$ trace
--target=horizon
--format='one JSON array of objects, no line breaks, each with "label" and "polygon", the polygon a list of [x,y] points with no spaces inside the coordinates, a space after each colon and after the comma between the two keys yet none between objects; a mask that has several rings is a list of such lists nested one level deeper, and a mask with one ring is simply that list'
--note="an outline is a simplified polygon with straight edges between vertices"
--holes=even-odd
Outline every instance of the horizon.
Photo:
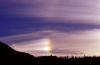
[{"label": "horizon", "polygon": [[68,55],[69,56],[84,56],[84,55],[88,56],[92,56],[94,55],[99,56],[100,54],[100,9],[99,0],[83,0],[85,1],[79,0],[56,0],[41,0],[43,1],[37,0],[8,0],[1,0],[0,3],[0,40],[8,45],[12,48],[18,51],[25,52],[35,56],[43,56],[48,55],[64,56]]}]

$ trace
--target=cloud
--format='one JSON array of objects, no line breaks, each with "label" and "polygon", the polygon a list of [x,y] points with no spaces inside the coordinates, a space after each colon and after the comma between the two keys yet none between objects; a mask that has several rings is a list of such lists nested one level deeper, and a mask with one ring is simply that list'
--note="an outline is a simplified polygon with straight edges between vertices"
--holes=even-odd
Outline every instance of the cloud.
[{"label": "cloud", "polygon": [[[51,49],[51,54],[59,54],[57,55],[63,54],[61,55],[70,54],[68,55],[74,54],[72,55],[76,54],[77,55],[83,53],[87,55],[91,55],[95,54],[98,55],[100,50],[99,48],[100,38],[100,15],[99,10],[100,12],[99,0],[72,0],[49,0],[9,0],[1,0],[0,3],[0,22],[1,20],[0,29],[0,40],[9,45],[15,49],[20,51],[24,51],[29,53],[33,55],[35,54],[35,55],[39,54],[41,55],[48,54],[48,52],[42,51],[35,51],[40,47],[42,47],[42,45],[37,43],[41,43],[42,40],[45,39],[49,38],[51,43],[50,45],[52,50]],[[31,48],[29,47],[32,46]],[[36,45],[38,46],[35,46]],[[26,49],[28,50],[25,50]]]},{"label": "cloud", "polygon": [[[52,50],[55,50],[59,49],[63,51],[64,50],[69,50],[71,52],[72,50],[74,54],[74,51],[77,51],[81,53],[81,52],[85,54],[86,55],[98,55],[99,50],[100,51],[99,47],[100,43],[99,45],[100,41],[99,38],[100,40],[100,35],[99,37],[100,33],[100,30],[98,29],[96,30],[95,28],[94,30],[76,31],[75,33],[75,31],[71,33],[57,33],[50,35],[52,36],[51,41],[52,43],[51,44]],[[67,53],[67,52],[65,53],[69,55],[71,55]],[[84,54],[80,54],[78,55],[82,55]]]},{"label": "cloud", "polygon": [[[98,55],[100,50],[99,48],[100,44],[99,45],[100,41],[100,30],[98,29],[93,29],[91,30],[75,31],[66,32],[56,31],[50,30],[40,31],[35,33],[31,33],[16,35],[5,37],[0,38],[0,40],[6,43],[7,44],[8,44],[13,48],[20,51],[27,52],[33,55],[38,55],[39,52],[39,55],[46,55],[44,54],[48,55],[51,54],[60,56],[58,55]],[[49,40],[50,45],[48,46],[52,49],[51,50],[50,52],[47,52],[39,50],[39,48],[43,48],[42,49],[46,46],[43,44],[47,41],[44,40],[49,39],[50,41]]]},{"label": "cloud", "polygon": [[15,44],[11,44],[11,47],[15,49],[16,50],[29,53],[32,55],[38,56],[39,55],[44,55],[42,54],[47,55],[48,55],[48,49],[45,49],[48,47],[47,42],[48,44],[47,39],[44,38],[44,39],[35,40],[31,41],[26,41],[21,43]]},{"label": "cloud", "polygon": [[56,54],[61,55],[68,55],[66,54],[71,55],[83,55],[85,54],[81,52],[74,50],[76,51],[67,50],[69,49],[61,50],[56,49],[50,52],[51,53],[54,55]]},{"label": "cloud", "polygon": [[[100,18],[99,20],[100,15],[99,10],[100,12],[99,0],[83,0],[85,1],[79,0],[73,0],[75,1],[69,0],[61,0],[63,1],[57,0],[46,0],[48,1],[44,0],[40,1],[41,0],[27,0],[29,1],[23,0],[16,0],[12,1],[14,0],[10,0],[8,1],[4,1],[2,2],[1,0],[1,3],[6,3],[4,4],[0,4],[0,5],[2,8],[1,7],[1,12],[0,14],[4,15],[5,18],[5,15],[3,14],[6,14],[6,16],[9,15],[8,18],[9,16],[17,18],[21,17],[19,18],[32,17],[36,17],[43,18],[46,20],[43,22],[56,22],[71,23],[79,23],[94,24],[100,24]],[[7,5],[9,6],[4,6]]]},{"label": "cloud", "polygon": [[43,30],[45,31],[41,31],[33,33],[29,33],[16,35],[9,36],[5,37],[1,37],[0,40],[5,42],[6,43],[10,44],[13,43],[24,42],[25,41],[34,40],[38,39],[45,38],[53,32],[52,30]]},{"label": "cloud", "polygon": [[11,20],[13,19],[8,20],[10,19],[5,19],[2,23],[1,21],[0,28],[1,31],[0,32],[0,37],[2,37],[16,35],[29,33],[33,33],[41,31],[48,30],[60,31],[64,32],[77,31],[75,30],[79,31],[86,30],[96,29],[100,29],[100,25],[90,24],[77,24],[71,23],[73,24],[68,23],[56,22],[41,22],[45,19],[39,18],[24,18],[26,19],[22,18],[14,18],[16,19]]}]

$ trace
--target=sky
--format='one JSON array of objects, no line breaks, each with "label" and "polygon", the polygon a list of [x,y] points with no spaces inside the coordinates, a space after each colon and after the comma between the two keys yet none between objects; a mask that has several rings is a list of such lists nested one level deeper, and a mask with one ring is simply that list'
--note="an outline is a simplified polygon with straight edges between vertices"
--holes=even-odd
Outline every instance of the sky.
[{"label": "sky", "polygon": [[100,0],[0,0],[0,41],[1,41],[7,44],[14,49],[19,51],[28,53],[35,56],[51,55],[62,56],[84,56],[84,55],[91,56],[95,55],[98,56],[100,55]]}]

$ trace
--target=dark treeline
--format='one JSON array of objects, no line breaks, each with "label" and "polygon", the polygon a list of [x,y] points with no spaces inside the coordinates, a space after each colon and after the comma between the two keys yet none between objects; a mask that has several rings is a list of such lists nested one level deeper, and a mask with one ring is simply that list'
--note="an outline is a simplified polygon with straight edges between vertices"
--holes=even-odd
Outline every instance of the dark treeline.
[{"label": "dark treeline", "polygon": [[13,49],[7,45],[1,42],[0,43],[0,65],[25,65],[23,64],[32,65],[59,65],[57,64],[64,65],[87,65],[85,64],[90,65],[99,65],[100,63],[100,56],[96,57],[96,56],[89,57],[91,56],[78,57],[75,57],[73,56],[69,58],[68,56],[64,57],[60,57],[49,55],[51,56],[40,56],[36,57],[31,55],[27,53],[17,51]]},{"label": "dark treeline", "polygon": [[[53,64],[72,64],[83,65],[90,64],[88,65],[92,64],[90,65],[100,64],[100,57],[92,56],[93,57],[88,56],[80,57],[76,57],[72,56],[71,58],[68,58],[68,56],[64,57],[60,57],[54,56],[50,55],[52,56],[41,56],[36,58],[38,61],[42,63],[42,62],[48,62],[48,61]],[[41,62],[41,60],[42,60],[42,61]],[[43,61],[43,60],[44,60],[45,61]]]}]

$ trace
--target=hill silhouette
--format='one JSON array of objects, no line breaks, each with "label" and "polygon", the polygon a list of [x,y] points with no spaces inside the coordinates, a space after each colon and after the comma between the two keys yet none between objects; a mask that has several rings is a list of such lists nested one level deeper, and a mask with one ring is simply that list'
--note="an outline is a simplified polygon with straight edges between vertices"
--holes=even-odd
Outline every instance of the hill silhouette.
[{"label": "hill silhouette", "polygon": [[[27,64],[31,63],[32,63],[32,62],[35,58],[35,57],[27,53],[17,51],[13,49],[7,45],[2,42],[0,42],[0,64],[3,63],[3,65],[6,64],[24,64],[29,63]],[[2,61],[2,62],[1,63],[1,61]]]},{"label": "hill silhouette", "polygon": [[93,57],[86,56],[77,58],[77,57],[72,56],[71,58],[68,58],[68,56],[64,57],[60,57],[49,55],[51,56],[41,56],[35,57],[29,54],[24,52],[20,52],[13,49],[6,44],[2,42],[0,42],[0,65],[25,65],[23,64],[32,65],[59,65],[57,64],[64,65],[87,65],[85,64],[92,65],[99,65],[100,63],[100,57],[93,56]]}]

